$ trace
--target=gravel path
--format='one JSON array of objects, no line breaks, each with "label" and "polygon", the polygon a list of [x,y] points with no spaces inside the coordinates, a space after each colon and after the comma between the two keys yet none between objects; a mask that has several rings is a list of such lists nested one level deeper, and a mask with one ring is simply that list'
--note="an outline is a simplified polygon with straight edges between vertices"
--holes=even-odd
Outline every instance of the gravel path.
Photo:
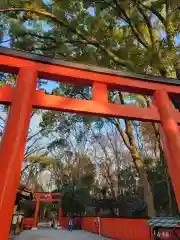
[{"label": "gravel path", "polygon": [[43,230],[30,230],[22,232],[20,235],[15,238],[15,240],[108,240],[108,238],[103,237],[87,232],[83,231],[79,231],[75,230],[71,232],[68,231],[63,229],[57,230],[45,229],[41,229]]}]

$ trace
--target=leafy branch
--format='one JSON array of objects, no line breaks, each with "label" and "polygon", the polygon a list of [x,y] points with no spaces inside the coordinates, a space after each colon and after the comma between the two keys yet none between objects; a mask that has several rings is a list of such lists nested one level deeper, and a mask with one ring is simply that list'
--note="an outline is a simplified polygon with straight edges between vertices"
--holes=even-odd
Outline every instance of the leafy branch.
[{"label": "leafy branch", "polygon": [[152,6],[148,6],[144,4],[139,1],[138,4],[140,5],[147,10],[148,10],[160,20],[164,27],[166,31],[168,44],[169,49],[172,49],[172,42],[170,37],[168,28],[167,23],[163,16],[154,8]]},{"label": "leafy branch", "polygon": [[49,19],[58,24],[66,28],[70,31],[78,36],[88,44],[92,45],[101,50],[101,51],[106,53],[108,57],[112,59],[115,62],[123,66],[125,66],[132,70],[134,67],[132,63],[126,60],[124,60],[120,58],[111,51],[105,47],[100,43],[97,40],[91,39],[80,32],[78,29],[71,26],[63,20],[59,19],[53,14],[44,10],[45,9],[40,10],[36,10],[28,8],[20,8],[12,7],[10,8],[6,8],[0,9],[0,12],[4,13],[7,12],[20,12],[20,11],[32,13]]},{"label": "leafy branch", "polygon": [[125,10],[123,9],[118,1],[119,0],[114,0],[116,6],[119,11],[121,17],[121,14],[124,18],[123,17],[124,21],[126,21],[128,23],[133,33],[139,42],[146,48],[148,47],[148,43],[145,40],[141,35],[137,29],[133,24],[129,16],[127,15]]},{"label": "leafy branch", "polygon": [[149,33],[151,40],[152,46],[156,45],[155,44],[155,41],[153,33],[152,25],[149,19],[143,9],[143,8],[138,5],[137,4],[137,8],[143,17],[146,24],[148,28]]}]

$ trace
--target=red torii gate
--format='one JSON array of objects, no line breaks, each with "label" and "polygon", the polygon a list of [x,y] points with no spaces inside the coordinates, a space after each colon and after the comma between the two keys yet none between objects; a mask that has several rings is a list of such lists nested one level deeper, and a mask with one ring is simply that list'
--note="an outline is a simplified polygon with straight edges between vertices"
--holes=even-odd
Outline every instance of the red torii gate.
[{"label": "red torii gate", "polygon": [[[35,193],[35,198],[36,204],[34,217],[33,224],[33,228],[37,228],[38,221],[38,217],[40,205],[41,202],[52,203],[56,203],[60,201],[60,198],[61,194],[59,193],[48,193],[42,192],[39,192]],[[60,208],[58,211],[58,214],[61,214],[61,216],[59,216],[59,220],[62,216],[62,212]]]},{"label": "red torii gate", "polygon": [[[8,240],[9,229],[17,190],[20,178],[20,174],[28,129],[29,124],[33,107],[62,111],[92,114],[107,117],[117,117],[147,121],[161,122],[163,138],[168,166],[177,201],[178,207],[180,210],[180,180],[179,176],[180,170],[180,163],[179,159],[180,153],[180,136],[178,124],[180,121],[180,114],[178,110],[174,109],[169,96],[175,99],[179,98],[180,94],[180,84],[177,80],[133,74],[124,73],[124,72],[67,62],[36,55],[16,51],[0,47],[0,71],[18,74],[16,87],[12,88],[6,85],[5,87],[0,89],[0,103],[5,104],[11,104],[10,110],[0,149],[0,210],[1,240]],[[75,84],[92,85],[92,100],[74,99],[56,96],[45,95],[43,91],[36,91],[38,77],[45,79],[54,80]],[[112,104],[108,103],[108,89],[112,89],[129,92],[149,95],[154,97],[154,105],[144,108],[128,105]]]}]

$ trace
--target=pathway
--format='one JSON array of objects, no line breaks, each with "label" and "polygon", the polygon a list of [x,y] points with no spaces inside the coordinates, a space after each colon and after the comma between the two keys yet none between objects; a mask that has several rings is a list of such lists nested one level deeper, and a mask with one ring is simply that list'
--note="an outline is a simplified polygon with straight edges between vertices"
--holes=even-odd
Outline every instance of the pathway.
[{"label": "pathway", "polygon": [[43,229],[39,230],[30,230],[22,232],[20,235],[15,238],[15,240],[61,240],[86,240],[108,240],[108,238],[102,237],[88,232],[75,230],[71,232],[68,231],[63,229],[58,230],[46,229]]}]

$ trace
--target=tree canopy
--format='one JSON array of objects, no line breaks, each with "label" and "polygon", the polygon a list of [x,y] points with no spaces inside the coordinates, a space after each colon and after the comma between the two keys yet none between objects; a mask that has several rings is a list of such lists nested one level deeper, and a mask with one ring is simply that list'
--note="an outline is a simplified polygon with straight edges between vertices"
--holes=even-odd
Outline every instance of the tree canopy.
[{"label": "tree canopy", "polygon": [[157,75],[170,76],[176,77],[179,70],[179,56],[178,52],[179,46],[177,42],[179,35],[179,1],[169,1],[163,0],[159,1],[145,0],[147,1],[134,0],[122,1],[116,0],[94,1],[83,0],[77,1],[68,0],[56,1],[46,1],[42,0],[24,1],[19,0],[13,1],[1,0],[1,22],[3,26],[1,34],[1,40],[4,34],[9,32],[11,45],[17,48],[38,52],[52,56],[61,57],[78,61],[85,62],[117,68],[123,68],[142,73],[149,73]]}]

